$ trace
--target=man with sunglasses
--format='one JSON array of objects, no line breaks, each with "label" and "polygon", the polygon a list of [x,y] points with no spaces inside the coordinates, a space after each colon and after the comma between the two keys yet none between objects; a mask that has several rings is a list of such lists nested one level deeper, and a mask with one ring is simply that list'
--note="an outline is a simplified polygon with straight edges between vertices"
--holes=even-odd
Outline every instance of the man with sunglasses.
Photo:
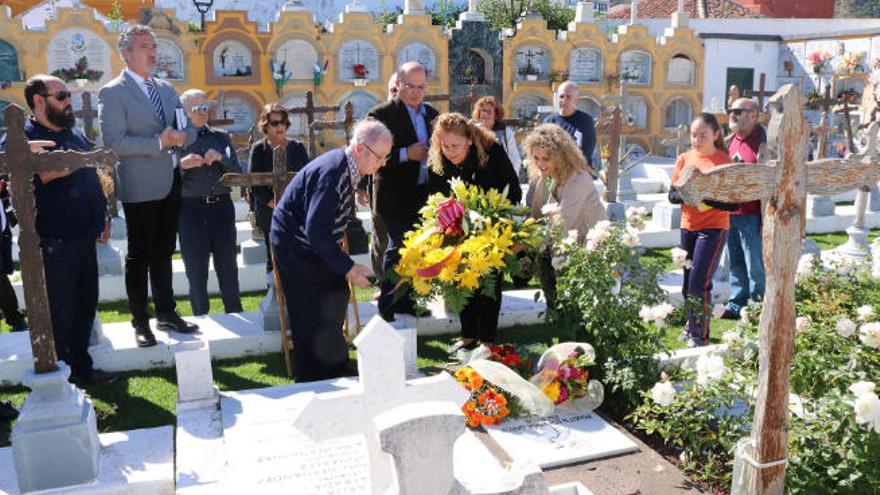
[{"label": "man with sunglasses", "polygon": [[234,206],[230,196],[230,189],[220,183],[220,178],[225,172],[242,173],[228,132],[208,126],[209,107],[206,94],[200,89],[190,89],[181,94],[181,100],[192,127],[198,131],[196,141],[184,149],[181,161],[182,191],[179,232],[180,248],[189,285],[189,294],[193,315],[203,315],[209,312],[209,301],[207,288],[209,261],[213,257],[214,268],[226,314],[242,312],[238,276],[235,218]]},{"label": "man with sunglasses", "polygon": [[349,146],[324,153],[306,165],[290,182],[273,211],[270,238],[285,295],[293,339],[294,378],[298,382],[328,379],[352,373],[348,357],[348,348],[342,334],[342,328],[350,295],[349,285],[365,288],[371,287],[371,269],[355,263],[341,248],[341,241],[355,207],[355,190],[362,177],[373,174],[384,166],[392,150],[392,135],[382,123],[368,118],[354,125]]},{"label": "man with sunglasses", "polygon": [[[727,242],[727,249],[729,257],[731,294],[721,318],[728,319],[739,319],[741,309],[750,301],[758,301],[763,298],[765,289],[765,272],[763,262],[763,251],[761,205],[760,200],[739,204],[738,210],[730,212],[730,225]],[[731,133],[728,144],[728,153],[734,162],[748,164],[757,162],[757,155],[760,145],[766,141],[766,133],[758,123],[759,109],[757,102],[748,98],[737,98],[731,105],[729,112],[729,125]]]},{"label": "man with sunglasses", "polygon": [[[403,245],[403,236],[417,224],[419,211],[427,200],[427,163],[428,144],[438,112],[432,107],[424,103],[427,81],[427,72],[419,62],[405,62],[397,71],[397,95],[394,99],[378,105],[369,112],[369,116],[385,124],[394,136],[393,147],[387,166],[379,170],[372,180],[372,212],[380,218],[386,229],[388,242],[384,253],[382,266],[384,273],[393,270],[400,258],[399,250]],[[382,283],[378,304],[380,315],[388,321],[394,321],[394,314],[415,314],[415,306],[411,299],[394,293],[394,284],[387,280]]]},{"label": "man with sunglasses", "polygon": [[185,126],[182,106],[174,87],[169,83],[153,76],[157,61],[157,45],[152,29],[141,24],[126,27],[120,34],[117,46],[126,68],[99,91],[99,119],[104,146],[115,152],[119,159],[116,175],[117,196],[123,204],[128,242],[125,264],[125,284],[137,345],[141,347],[155,346],[157,341],[150,327],[150,313],[148,309],[148,282],[152,293],[158,330],[193,334],[198,326],[184,320],[177,314],[172,285],[172,256],[176,249],[181,197],[180,151],[196,139],[194,128],[177,129]]},{"label": "man with sunglasses", "polygon": [[[39,173],[34,177],[37,233],[40,237],[49,307],[57,356],[71,367],[71,381],[81,384],[110,381],[111,377],[102,371],[94,369],[88,349],[98,301],[98,274],[96,242],[106,243],[109,237],[110,224],[107,214],[107,200],[95,169],[85,168],[72,172],[60,171]],[[24,91],[25,99],[33,114],[25,123],[24,132],[32,142],[42,142],[45,151],[64,150],[89,151],[95,147],[76,126],[70,92],[64,82],[53,76],[35,75],[26,82]]]}]

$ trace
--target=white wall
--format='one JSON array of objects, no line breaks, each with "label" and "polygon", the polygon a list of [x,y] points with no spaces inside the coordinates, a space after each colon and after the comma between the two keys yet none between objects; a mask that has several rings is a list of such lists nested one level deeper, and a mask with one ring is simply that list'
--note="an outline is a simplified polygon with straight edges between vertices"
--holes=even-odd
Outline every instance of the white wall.
[{"label": "white wall", "polygon": [[726,84],[727,68],[754,68],[753,89],[758,90],[760,73],[766,73],[765,88],[771,90],[777,88],[776,71],[778,52],[778,43],[769,41],[746,41],[722,39],[705,39],[703,102],[704,109],[710,109],[714,96],[723,110],[727,91]]}]

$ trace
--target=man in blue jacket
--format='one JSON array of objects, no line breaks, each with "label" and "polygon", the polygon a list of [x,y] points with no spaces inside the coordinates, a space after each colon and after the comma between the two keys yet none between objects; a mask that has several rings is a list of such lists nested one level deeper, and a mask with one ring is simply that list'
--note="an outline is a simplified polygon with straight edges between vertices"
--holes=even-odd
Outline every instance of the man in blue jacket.
[{"label": "man in blue jacket", "polygon": [[294,378],[298,382],[321,380],[345,375],[349,372],[348,347],[341,333],[350,294],[349,284],[364,288],[370,287],[371,269],[357,264],[341,249],[342,238],[355,206],[355,190],[362,177],[376,172],[385,164],[392,147],[393,138],[389,130],[380,122],[368,119],[355,124],[349,146],[322,154],[304,167],[288,185],[273,211],[270,238],[283,287],[293,335]]}]

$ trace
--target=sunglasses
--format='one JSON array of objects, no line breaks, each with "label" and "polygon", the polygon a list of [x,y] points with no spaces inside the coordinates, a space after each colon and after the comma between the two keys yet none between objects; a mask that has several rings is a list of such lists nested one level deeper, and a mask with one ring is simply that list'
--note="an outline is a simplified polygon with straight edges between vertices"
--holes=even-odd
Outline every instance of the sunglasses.
[{"label": "sunglasses", "polygon": [[201,111],[208,111],[210,107],[211,106],[207,103],[203,103],[203,104],[194,105],[190,108],[193,113]]},{"label": "sunglasses", "polygon": [[282,126],[288,126],[289,124],[287,121],[283,120],[273,120],[268,122],[269,126],[273,127]]},{"label": "sunglasses", "polygon": [[744,113],[749,113],[753,112],[753,110],[747,109],[732,109],[728,112],[731,114],[738,116],[742,115]]},{"label": "sunglasses", "polygon": [[69,91],[59,91],[55,93],[40,93],[44,97],[53,97],[59,101],[63,101],[71,97],[73,94]]}]

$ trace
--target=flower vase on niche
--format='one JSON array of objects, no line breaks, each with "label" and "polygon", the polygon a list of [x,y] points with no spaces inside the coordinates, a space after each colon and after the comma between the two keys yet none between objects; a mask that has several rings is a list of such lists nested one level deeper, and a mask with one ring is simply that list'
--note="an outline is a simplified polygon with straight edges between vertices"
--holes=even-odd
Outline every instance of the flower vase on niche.
[{"label": "flower vase on niche", "polygon": [[367,78],[369,71],[364,64],[357,63],[353,65],[353,69],[354,77],[352,80],[352,82],[355,86],[360,87],[366,86],[367,82]]},{"label": "flower vase on niche", "polygon": [[532,65],[531,61],[528,61],[526,65],[520,68],[519,72],[521,76],[524,80],[531,81],[537,81],[539,73],[539,71],[536,67]]}]

